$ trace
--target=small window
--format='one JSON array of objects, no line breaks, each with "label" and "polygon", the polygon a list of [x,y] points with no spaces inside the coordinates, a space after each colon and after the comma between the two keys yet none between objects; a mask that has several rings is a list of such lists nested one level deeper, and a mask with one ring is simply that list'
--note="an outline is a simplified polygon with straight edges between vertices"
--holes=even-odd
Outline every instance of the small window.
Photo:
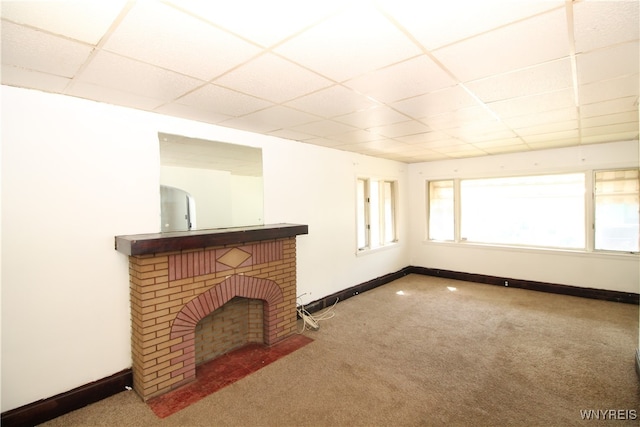
[{"label": "small window", "polygon": [[397,241],[396,222],[397,181],[393,181],[358,178],[357,183],[357,242],[359,251],[375,248],[391,244]]},{"label": "small window", "polygon": [[599,171],[595,172],[595,189],[594,193],[595,215],[595,250],[601,250],[639,252],[640,240],[640,218],[639,214],[640,206],[639,200],[640,182],[638,169]]},{"label": "small window", "polygon": [[431,240],[450,241],[454,240],[454,180],[443,180],[441,181],[432,181],[428,183],[428,215],[429,221],[428,238]]},{"label": "small window", "polygon": [[364,179],[357,179],[357,241],[358,249],[361,250],[369,246],[369,239],[368,226],[369,222],[368,215],[368,202],[369,198],[368,191],[368,180]]}]

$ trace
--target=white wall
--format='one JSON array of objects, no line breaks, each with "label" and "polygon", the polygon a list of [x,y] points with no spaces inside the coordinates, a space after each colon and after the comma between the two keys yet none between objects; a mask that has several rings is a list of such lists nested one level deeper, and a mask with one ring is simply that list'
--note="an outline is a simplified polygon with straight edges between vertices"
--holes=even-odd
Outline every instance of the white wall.
[{"label": "white wall", "polygon": [[232,175],[230,180],[231,208],[232,226],[238,226],[258,224],[262,224],[264,215],[263,186],[264,186],[262,177],[236,175]]},{"label": "white wall", "polygon": [[412,265],[448,270],[601,289],[638,293],[640,280],[640,262],[637,255],[617,255],[598,253],[580,253],[550,250],[500,248],[464,243],[459,244],[426,242],[426,208],[425,181],[434,179],[469,178],[549,173],[638,166],[638,141],[594,145],[470,159],[413,164],[409,166],[410,196],[415,203],[411,211],[410,228],[413,232],[410,251]]},{"label": "white wall", "polygon": [[355,176],[360,173],[398,178],[400,187],[401,242],[408,241],[407,168],[404,164],[234,130],[56,95],[2,86],[2,328],[2,412],[84,385],[130,367],[130,325],[127,257],[113,250],[115,235],[157,232],[160,228],[158,131],[263,148],[265,223],[291,222],[309,225],[309,234],[298,237],[298,293],[306,293],[307,302],[404,267],[408,264],[408,244],[402,243],[393,248],[363,256],[355,255]]},{"label": "white wall", "polygon": [[[300,301],[304,303],[317,300],[332,293],[400,269],[408,265],[408,222],[406,164],[368,157],[296,142],[279,140],[278,149],[267,143],[263,149],[265,189],[265,223],[287,222],[309,224],[309,236],[298,237],[298,294],[306,294]],[[400,245],[396,248],[356,256],[356,177],[361,174],[399,180],[399,189]]]}]

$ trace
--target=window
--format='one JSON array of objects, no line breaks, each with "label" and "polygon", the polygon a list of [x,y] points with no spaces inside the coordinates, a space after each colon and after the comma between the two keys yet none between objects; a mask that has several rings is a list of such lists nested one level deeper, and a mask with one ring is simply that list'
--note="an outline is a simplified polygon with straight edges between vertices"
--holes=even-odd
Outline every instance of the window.
[{"label": "window", "polygon": [[428,194],[429,238],[433,240],[454,241],[454,180],[444,180],[442,181],[432,181],[428,183]]},{"label": "window", "polygon": [[584,199],[585,189],[584,174],[571,174],[468,180],[460,181],[461,219],[461,240],[486,243],[527,245],[579,249],[585,249],[585,208]]},{"label": "window", "polygon": [[[638,169],[595,171],[592,181],[588,172],[499,178],[435,180],[427,182],[427,193],[428,239],[434,241],[471,242],[487,244],[512,245],[594,251],[593,250],[640,252],[640,174]],[[592,193],[585,188],[592,182],[594,186],[593,197],[586,197]],[[593,212],[593,224],[587,225],[588,212]]]},{"label": "window", "polygon": [[638,252],[640,248],[639,237],[640,220],[639,213],[640,205],[639,200],[640,182],[638,169],[627,169],[629,170],[601,171],[595,172],[595,189],[594,193],[595,217],[595,250]]},{"label": "window", "polygon": [[381,247],[397,241],[396,232],[396,181],[380,180],[365,178],[357,178],[357,243],[359,251]]}]

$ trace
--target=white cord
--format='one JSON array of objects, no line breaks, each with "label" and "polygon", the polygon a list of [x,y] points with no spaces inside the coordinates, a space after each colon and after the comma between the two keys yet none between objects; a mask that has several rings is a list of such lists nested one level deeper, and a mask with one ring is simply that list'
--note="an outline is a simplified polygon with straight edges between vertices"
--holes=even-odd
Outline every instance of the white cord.
[{"label": "white cord", "polygon": [[[334,308],[338,302],[338,298],[337,297],[334,304],[316,316],[312,316],[305,308],[303,304],[299,304],[297,308],[298,315],[300,316],[303,321],[302,329],[299,333],[304,332],[307,328],[315,330],[319,330],[319,322],[330,319],[335,316]],[[298,300],[303,295],[298,296]]]}]

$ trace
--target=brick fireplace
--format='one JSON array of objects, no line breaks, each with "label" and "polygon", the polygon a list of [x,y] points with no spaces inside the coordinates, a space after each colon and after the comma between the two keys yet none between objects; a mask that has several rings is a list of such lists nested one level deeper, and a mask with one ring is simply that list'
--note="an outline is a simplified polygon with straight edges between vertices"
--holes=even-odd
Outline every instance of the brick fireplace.
[{"label": "brick fireplace", "polygon": [[309,232],[306,225],[278,224],[263,226],[164,233],[116,237],[116,249],[129,256],[129,268],[132,336],[133,388],[145,401],[179,387],[196,379],[196,365],[250,342],[259,342],[270,345],[296,333],[296,236]]}]

